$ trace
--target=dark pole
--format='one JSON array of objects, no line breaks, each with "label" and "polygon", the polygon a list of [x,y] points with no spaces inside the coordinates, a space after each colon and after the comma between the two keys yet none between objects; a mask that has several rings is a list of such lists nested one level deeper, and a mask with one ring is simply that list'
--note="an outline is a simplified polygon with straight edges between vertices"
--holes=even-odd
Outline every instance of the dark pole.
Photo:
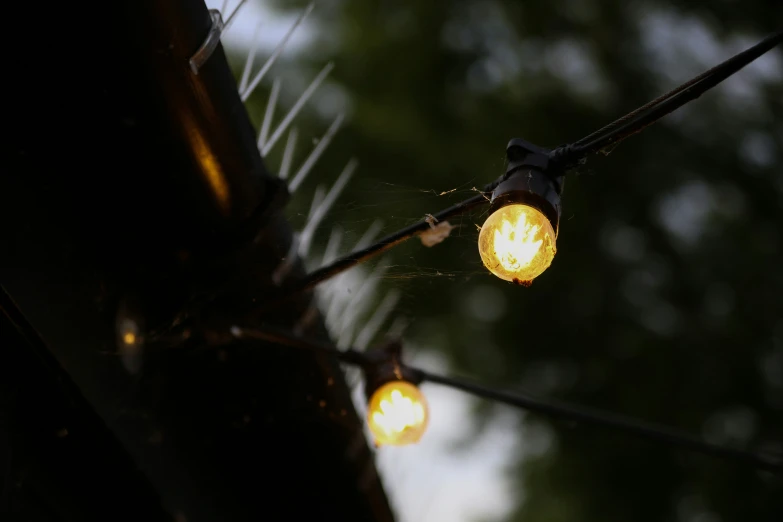
[{"label": "dark pole", "polygon": [[[346,385],[336,361],[316,360],[269,343],[262,352],[232,345],[220,353],[204,348],[213,342],[192,325],[221,323],[273,288],[270,276],[291,243],[291,230],[279,208],[287,193],[264,167],[256,147],[255,135],[220,45],[195,75],[187,63],[208,33],[212,21],[204,3],[190,0],[126,0],[79,7],[17,3],[8,17],[36,24],[14,50],[15,70],[8,101],[10,137],[2,143],[6,161],[0,183],[0,283],[23,316],[155,490],[169,515],[192,522],[219,520],[310,519],[319,518],[386,521],[393,519]],[[132,357],[141,367],[125,366],[116,342],[117,313],[143,326],[144,345]],[[263,317],[276,325],[291,327],[308,308],[311,296],[303,294]],[[166,345],[155,341],[158,332],[183,334]],[[323,325],[316,321],[310,335],[325,336]],[[301,276],[303,267],[296,265],[291,274]],[[82,10],[95,15],[93,20],[81,16]]]}]

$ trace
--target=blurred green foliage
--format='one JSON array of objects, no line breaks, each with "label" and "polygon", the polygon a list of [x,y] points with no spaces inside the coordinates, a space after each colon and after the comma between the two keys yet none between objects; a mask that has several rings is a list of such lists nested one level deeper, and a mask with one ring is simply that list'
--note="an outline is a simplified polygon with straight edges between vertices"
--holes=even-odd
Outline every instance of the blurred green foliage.
[{"label": "blurred green foliage", "polygon": [[[455,220],[459,228],[443,244],[427,249],[414,239],[382,258],[393,265],[383,284],[405,292],[398,310],[412,320],[410,338],[446,355],[459,373],[510,388],[523,389],[674,426],[727,443],[783,452],[783,56],[778,49],[724,85],[618,147],[607,157],[592,158],[580,175],[567,180],[557,257],[550,269],[526,289],[495,279],[482,268],[476,245],[481,213]],[[290,208],[293,222],[303,222],[315,184],[333,181],[351,155],[362,165],[317,238],[323,247],[331,224],[338,223],[356,238],[377,218],[388,233],[473,194],[472,190],[502,174],[505,144],[515,136],[549,147],[579,138],[780,28],[783,10],[781,2],[572,0],[562,1],[394,1],[347,0],[320,3],[314,13],[319,29],[306,53],[284,67],[307,82],[328,59],[337,63],[331,79],[348,100],[349,121]],[[520,459],[511,471],[524,497],[509,520],[554,522],[593,521],[769,522],[783,520],[783,485],[780,479],[743,466],[653,445],[609,432],[554,423],[555,444],[541,457]],[[329,123],[312,113],[299,121],[300,137],[319,138]],[[253,118],[262,113],[267,97],[259,93],[249,102]],[[271,170],[279,163],[282,143],[268,159]],[[296,165],[311,148],[307,141],[298,148]],[[279,2],[281,10],[305,5]],[[484,423],[492,414],[491,408],[480,412]]]}]

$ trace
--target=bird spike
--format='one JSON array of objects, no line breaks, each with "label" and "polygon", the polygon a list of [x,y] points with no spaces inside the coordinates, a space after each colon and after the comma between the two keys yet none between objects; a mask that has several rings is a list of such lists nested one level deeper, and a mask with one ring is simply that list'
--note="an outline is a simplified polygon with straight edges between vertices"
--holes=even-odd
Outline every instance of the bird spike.
[{"label": "bird spike", "polygon": [[249,83],[250,75],[257,50],[261,26],[262,28],[262,23],[259,22],[256,27],[251,42],[250,50],[245,63],[240,81],[239,88],[238,88],[240,92],[244,91]]},{"label": "bird spike", "polygon": [[303,235],[310,236],[314,233],[320,223],[336,201],[338,197],[347,184],[358,166],[358,161],[353,157],[347,164],[340,175],[324,198],[322,202],[315,210],[311,218],[307,223],[303,231]]},{"label": "bird spike", "polygon": [[279,179],[286,179],[290,171],[298,134],[296,127],[292,127],[289,133],[281,162],[281,165],[279,171]]},{"label": "bird spike", "polygon": [[345,349],[352,342],[358,319],[367,308],[365,304],[373,295],[380,281],[388,270],[390,266],[382,265],[375,268],[368,276],[361,285],[355,294],[351,297],[339,319],[338,334],[338,346]]},{"label": "bird spike", "polygon": [[258,142],[258,148],[261,153],[262,157],[266,155],[263,152],[265,143],[267,138],[273,117],[279,94],[281,85],[279,78],[275,78],[273,82],[264,116],[259,133]]},{"label": "bird spike", "polygon": [[246,101],[258,85],[275,62],[283,50],[296,29],[314,8],[315,2],[311,2],[294,23],[279,43],[265,63],[244,90],[240,90],[240,97],[243,103]]},{"label": "bird spike", "polygon": [[339,129],[344,119],[344,113],[338,115],[322,137],[294,176],[289,185],[289,192],[293,193],[300,185],[329,145],[332,139]]},{"label": "bird spike", "polygon": [[401,294],[396,290],[389,291],[376,309],[373,314],[356,337],[353,345],[360,350],[366,350],[372,340],[380,329],[380,328],[387,319],[399,301]]},{"label": "bird spike", "polygon": [[304,105],[311,97],[334,67],[333,63],[329,62],[321,71],[302,94],[286,115],[283,120],[272,135],[268,143],[266,142],[262,151],[262,156],[266,156],[301,110]]},{"label": "bird spike", "polygon": [[[356,244],[352,251],[360,250],[370,244],[377,236],[381,229],[383,224],[381,220],[375,220],[368,228]],[[323,287],[324,290],[327,296],[334,293],[335,289],[339,287],[343,274],[339,274],[338,276],[328,281]],[[331,262],[334,259],[330,259]]]},{"label": "bird spike", "polygon": [[[224,31],[228,29],[232,23],[236,18],[236,16],[239,11],[245,4],[247,0],[241,0],[238,4],[227,18],[224,24]],[[224,2],[223,9],[221,13],[225,12],[225,8],[227,7],[227,2]]]}]

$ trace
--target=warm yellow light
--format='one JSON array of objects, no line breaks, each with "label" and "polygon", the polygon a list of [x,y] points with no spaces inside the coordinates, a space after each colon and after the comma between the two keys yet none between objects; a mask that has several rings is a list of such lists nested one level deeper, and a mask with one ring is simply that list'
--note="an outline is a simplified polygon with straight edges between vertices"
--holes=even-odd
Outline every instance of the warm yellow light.
[{"label": "warm yellow light", "polygon": [[368,424],[377,445],[390,445],[399,446],[417,443],[425,432],[428,421],[428,408],[424,396],[416,386],[406,381],[392,381],[383,385],[371,395],[368,407]]},{"label": "warm yellow light", "polygon": [[484,265],[495,275],[504,280],[522,284],[528,284],[547,269],[551,263],[556,252],[555,244],[556,240],[552,225],[542,212],[532,207],[521,204],[511,204],[500,208],[490,215],[482,227],[479,236],[479,250]]},{"label": "warm yellow light", "polygon": [[135,344],[136,340],[136,335],[132,332],[128,331],[123,334],[123,342],[128,345],[132,345]]}]

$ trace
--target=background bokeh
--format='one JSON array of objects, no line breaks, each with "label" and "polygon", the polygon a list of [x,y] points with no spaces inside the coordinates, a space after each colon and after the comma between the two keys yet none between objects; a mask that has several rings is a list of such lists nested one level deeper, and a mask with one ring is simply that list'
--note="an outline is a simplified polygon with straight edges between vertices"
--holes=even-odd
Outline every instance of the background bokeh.
[{"label": "background bokeh", "polygon": [[[373,263],[389,267],[380,281],[376,301],[392,290],[401,294],[394,316],[407,319],[406,337],[415,363],[504,387],[563,399],[681,428],[716,442],[783,453],[783,55],[779,49],[769,53],[708,94],[617,147],[608,157],[597,157],[566,183],[557,255],[551,268],[527,289],[502,282],[484,271],[475,245],[483,213],[458,218],[451,238],[430,249],[413,239]],[[300,164],[337,114],[346,112],[345,125],[306,182],[295,193],[287,213],[301,228],[317,185],[331,185],[351,156],[360,160],[359,170],[315,236],[314,251],[322,251],[335,225],[346,232],[345,246],[355,243],[373,221],[381,220],[386,234],[469,196],[503,172],[505,144],[516,136],[548,148],[577,139],[752,44],[783,24],[783,3],[724,0],[400,1],[321,1],[247,106],[252,120],[260,125],[273,76],[283,81],[277,121],[327,61],[336,63],[330,78],[297,121],[300,139],[293,164]],[[433,425],[419,447],[379,450],[379,468],[400,520],[712,522],[783,520],[783,482],[773,475],[592,428],[549,421],[468,398],[450,390],[427,386]],[[306,2],[249,1],[223,41],[239,78],[256,24],[262,22],[258,61],[263,61]],[[280,165],[283,142],[265,158],[272,172]],[[340,282],[349,293],[362,279],[351,275]]]}]

